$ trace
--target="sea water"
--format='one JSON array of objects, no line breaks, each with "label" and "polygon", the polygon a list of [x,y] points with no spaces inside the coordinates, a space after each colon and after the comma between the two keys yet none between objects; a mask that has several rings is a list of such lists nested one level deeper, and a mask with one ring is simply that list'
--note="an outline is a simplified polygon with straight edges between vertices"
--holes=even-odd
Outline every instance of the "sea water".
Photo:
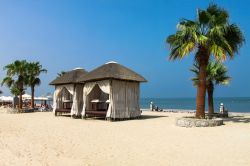
[{"label": "sea water", "polygon": [[[149,108],[149,106],[151,101],[157,106],[162,109],[176,109],[191,110],[195,110],[196,108],[196,99],[194,98],[141,98],[140,100],[140,104],[141,108]],[[227,98],[221,97],[216,97],[218,98],[214,98],[214,107],[216,112],[219,112],[219,109],[220,103],[223,103],[226,109],[231,112],[250,112],[250,97],[225,97]],[[206,104],[206,111],[207,109],[207,102]]]}]

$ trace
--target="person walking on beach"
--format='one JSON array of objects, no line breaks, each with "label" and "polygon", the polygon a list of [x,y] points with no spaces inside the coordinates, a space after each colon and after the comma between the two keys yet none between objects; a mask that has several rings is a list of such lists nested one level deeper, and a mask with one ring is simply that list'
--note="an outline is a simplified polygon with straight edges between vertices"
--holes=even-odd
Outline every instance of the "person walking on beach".
[{"label": "person walking on beach", "polygon": [[151,100],[150,105],[150,110],[153,111],[154,111],[154,109],[155,107],[153,102]]},{"label": "person walking on beach", "polygon": [[225,109],[223,103],[221,103],[220,106],[220,113],[222,113],[223,114],[225,110],[223,109]]}]

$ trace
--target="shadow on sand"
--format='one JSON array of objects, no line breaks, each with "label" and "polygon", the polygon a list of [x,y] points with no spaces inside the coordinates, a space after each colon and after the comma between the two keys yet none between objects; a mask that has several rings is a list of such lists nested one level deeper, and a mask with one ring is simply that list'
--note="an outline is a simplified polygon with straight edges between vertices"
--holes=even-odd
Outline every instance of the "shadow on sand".
[{"label": "shadow on sand", "polygon": [[140,120],[144,120],[151,119],[160,118],[169,117],[167,116],[152,115],[143,115],[138,119]]},{"label": "shadow on sand", "polygon": [[[137,118],[128,119],[124,119],[110,120],[113,122],[125,121],[132,120],[145,120],[159,118],[169,117],[167,116],[151,115],[141,115],[141,117]],[[105,120],[105,118],[97,117],[88,117],[90,118],[85,118],[88,119],[101,120]],[[58,117],[71,117],[71,115],[63,114],[61,115],[55,116]],[[74,118],[77,119],[82,119],[80,118]]]},{"label": "shadow on sand", "polygon": [[231,116],[228,118],[224,118],[223,121],[226,122],[241,123],[250,123],[250,117],[240,116]]},{"label": "shadow on sand", "polygon": [[158,118],[168,117],[169,116],[164,116],[150,115],[142,115],[138,118],[134,118],[126,119],[120,119],[112,120],[110,121],[115,122],[130,121],[137,120],[141,121],[142,120],[146,120]]},{"label": "shadow on sand", "polygon": [[56,117],[71,117],[71,115],[67,114],[64,114],[55,116]]}]

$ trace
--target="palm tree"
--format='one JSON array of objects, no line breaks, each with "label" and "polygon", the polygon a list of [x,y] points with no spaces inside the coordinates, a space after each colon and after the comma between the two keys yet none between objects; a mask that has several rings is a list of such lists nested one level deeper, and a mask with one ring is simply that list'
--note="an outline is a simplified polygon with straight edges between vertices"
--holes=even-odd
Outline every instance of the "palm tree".
[{"label": "palm tree", "polygon": [[34,108],[34,99],[35,87],[36,85],[40,85],[41,81],[39,77],[40,74],[42,73],[46,73],[47,71],[47,70],[42,68],[42,65],[38,62],[31,62],[33,63],[28,63],[27,70],[28,85],[31,87],[31,107]]},{"label": "palm tree", "polygon": [[7,86],[7,87],[11,88],[12,86],[16,86],[16,87],[19,91],[18,96],[19,94],[19,108],[22,109],[22,95],[24,92],[24,87],[27,83],[27,79],[26,81],[27,75],[27,61],[25,60],[20,60],[22,61],[17,60],[13,63],[9,64],[4,67],[4,70],[7,70],[7,76],[3,79],[1,85],[6,84]]},{"label": "palm tree", "polygon": [[11,95],[12,93],[14,95],[13,102],[13,107],[16,108],[16,105],[20,102],[16,101],[18,100],[17,96],[21,93],[24,94],[24,92],[21,92],[18,88],[16,84],[13,84],[10,88]]},{"label": "palm tree", "polygon": [[[215,85],[219,85],[219,84],[223,85],[227,85],[229,82],[231,78],[232,77],[227,76],[227,69],[222,63],[216,62],[209,62],[209,63],[206,69],[206,86],[208,97],[208,113],[213,115],[214,111],[213,93],[214,91]],[[199,70],[199,66],[196,62],[193,66],[192,70],[191,68],[190,70],[195,73],[195,77],[192,78],[192,79],[194,86],[196,86],[198,85],[199,77],[198,79]]]},{"label": "palm tree", "polygon": [[170,50],[171,50],[169,58],[170,60],[183,59],[187,55],[194,51],[195,51],[195,60],[199,65],[198,81],[197,86],[196,109],[196,118],[205,118],[205,105],[206,83],[206,69],[211,55],[213,55],[215,59],[220,61],[224,60],[228,57],[233,58],[236,52],[237,54],[244,41],[244,37],[239,27],[235,24],[230,24],[229,19],[229,15],[227,11],[221,8],[214,4],[210,4],[206,10],[197,9],[197,19],[193,21],[192,20],[182,19],[179,23],[177,27],[177,31],[175,34],[168,36],[166,41],[170,46]]},{"label": "palm tree", "polygon": [[63,75],[67,73],[64,71],[59,72],[61,73],[57,73],[57,77],[61,77]]},{"label": "palm tree", "polygon": [[[11,94],[12,94],[16,97],[21,93],[16,84],[13,84],[10,88],[10,90]],[[24,94],[23,92],[22,94]]]}]

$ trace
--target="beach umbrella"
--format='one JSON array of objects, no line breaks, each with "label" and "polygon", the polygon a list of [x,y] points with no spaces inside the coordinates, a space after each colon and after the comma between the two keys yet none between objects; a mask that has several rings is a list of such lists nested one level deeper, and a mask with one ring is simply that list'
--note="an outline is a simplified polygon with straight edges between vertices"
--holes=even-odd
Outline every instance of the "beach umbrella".
[{"label": "beach umbrella", "polygon": [[53,100],[53,96],[51,95],[49,95],[45,97],[49,100]]},{"label": "beach umbrella", "polygon": [[27,94],[23,94],[25,95],[22,95],[23,100],[28,100],[26,99],[30,100],[31,99],[31,95]]},{"label": "beach umbrella", "polygon": [[13,97],[9,96],[1,96],[0,99],[1,101],[6,102],[12,102],[13,101]]},{"label": "beach umbrella", "polygon": [[42,103],[46,104],[48,100],[49,102],[49,99],[48,98],[43,96],[38,96],[40,97],[35,97],[34,100],[36,101],[40,101],[41,105]]},{"label": "beach umbrella", "polygon": [[48,98],[43,96],[38,97],[34,98],[37,100],[44,100],[42,101],[47,100],[48,100]]}]

